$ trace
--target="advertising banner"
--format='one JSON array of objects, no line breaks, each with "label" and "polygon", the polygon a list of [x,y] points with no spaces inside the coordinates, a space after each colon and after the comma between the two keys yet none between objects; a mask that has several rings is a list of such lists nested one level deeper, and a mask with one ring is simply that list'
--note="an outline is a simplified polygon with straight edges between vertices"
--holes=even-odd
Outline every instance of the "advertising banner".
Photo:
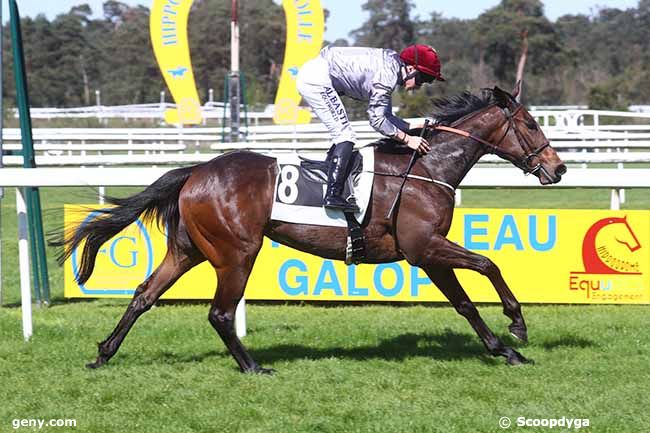
[{"label": "advertising banner", "polygon": [[[460,209],[456,210],[448,238],[462,246],[492,259],[500,268],[504,278],[520,302],[536,303],[593,303],[650,304],[650,211],[495,209]],[[351,266],[300,252],[266,239],[248,283],[245,295],[248,300],[382,301],[419,302],[445,301],[444,297],[420,269],[412,267],[405,262]],[[131,296],[138,284],[150,275],[166,252],[165,237],[159,228],[137,221],[104,245],[98,255],[94,273],[86,284],[78,286],[73,277],[79,265],[79,253],[75,251],[65,265],[65,297],[110,297]],[[184,275],[163,297],[177,299],[212,299],[216,288],[216,274],[209,264],[203,263]],[[479,302],[499,302],[498,296],[486,277],[468,270],[457,270],[458,278],[472,300]],[[66,206],[66,225],[79,221],[80,206]]]}]

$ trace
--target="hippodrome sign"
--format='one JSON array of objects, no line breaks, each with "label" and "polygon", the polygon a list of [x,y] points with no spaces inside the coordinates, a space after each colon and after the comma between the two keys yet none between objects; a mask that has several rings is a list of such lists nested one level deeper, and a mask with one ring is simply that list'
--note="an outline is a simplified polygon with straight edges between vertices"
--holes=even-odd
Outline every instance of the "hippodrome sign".
[{"label": "hippodrome sign", "polygon": [[[190,9],[194,0],[153,0],[150,19],[150,33],[154,52],[162,74],[178,108],[165,110],[165,119],[166,123],[198,124],[202,121],[201,106],[196,87],[191,61],[188,41],[187,28]],[[287,35],[285,49],[284,63],[275,102],[274,122],[280,124],[310,123],[311,117],[309,111],[298,107],[300,96],[297,90],[295,80],[299,68],[308,60],[317,55],[323,43],[324,27],[324,14],[319,0],[283,0],[283,6],[287,22]]]},{"label": "hippodrome sign", "polygon": [[[500,267],[506,280],[520,301],[542,303],[613,303],[650,304],[650,211],[553,210],[458,209],[448,238],[464,246],[492,258]],[[266,240],[247,285],[246,298],[252,300],[406,301],[411,302],[446,301],[422,271],[403,262],[374,265],[345,266],[342,262],[325,260]],[[75,253],[65,264],[65,297],[109,297],[130,296],[135,288],[148,276],[162,259],[166,250],[164,235],[157,229],[137,223],[131,226],[104,245],[98,256],[95,271],[88,282],[80,288],[72,278],[78,257]],[[204,263],[184,275],[164,297],[179,299],[211,299],[214,294],[214,271],[210,265]],[[473,272],[458,270],[459,279],[472,299],[479,302],[498,302],[499,298],[487,279]],[[65,206],[66,225],[78,221],[79,207]]]}]

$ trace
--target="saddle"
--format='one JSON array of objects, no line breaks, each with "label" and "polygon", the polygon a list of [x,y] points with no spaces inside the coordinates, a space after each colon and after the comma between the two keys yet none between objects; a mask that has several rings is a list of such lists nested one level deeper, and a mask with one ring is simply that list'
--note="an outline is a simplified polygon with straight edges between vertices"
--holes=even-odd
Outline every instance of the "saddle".
[{"label": "saddle", "polygon": [[[352,212],[344,212],[348,228],[348,234],[346,246],[346,257],[345,262],[347,265],[360,263],[365,257],[365,248],[364,239],[361,227],[359,223]],[[316,183],[327,184],[329,168],[330,164],[328,151],[328,157],[325,161],[313,160],[300,156],[300,167],[301,175],[310,181]],[[355,202],[353,184],[353,180],[360,175],[363,169],[363,159],[359,151],[355,150],[352,155],[352,158],[349,166],[344,188],[344,195],[349,202]]]}]

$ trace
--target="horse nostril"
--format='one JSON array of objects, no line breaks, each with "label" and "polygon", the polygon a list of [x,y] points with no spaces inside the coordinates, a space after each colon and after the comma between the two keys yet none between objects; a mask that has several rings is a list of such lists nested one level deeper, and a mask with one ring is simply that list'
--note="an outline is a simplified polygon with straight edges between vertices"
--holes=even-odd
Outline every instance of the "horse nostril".
[{"label": "horse nostril", "polygon": [[564,175],[567,171],[567,168],[565,164],[561,164],[556,168],[555,173],[556,175],[560,176]]}]

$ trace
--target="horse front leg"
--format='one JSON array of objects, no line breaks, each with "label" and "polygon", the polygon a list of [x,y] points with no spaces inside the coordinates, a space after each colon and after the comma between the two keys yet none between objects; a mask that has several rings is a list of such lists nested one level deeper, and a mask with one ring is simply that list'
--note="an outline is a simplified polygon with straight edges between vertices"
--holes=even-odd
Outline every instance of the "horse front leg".
[{"label": "horse front leg", "polygon": [[484,321],[480,316],[476,308],[457,279],[453,269],[443,266],[438,266],[430,265],[423,268],[429,277],[447,298],[459,314],[466,318],[481,340],[490,354],[494,356],[501,356],[505,357],[508,364],[513,365],[517,365],[531,362],[517,351],[510,347],[503,344],[501,340],[492,332]]},{"label": "horse front leg", "polygon": [[463,268],[472,270],[485,276],[489,279],[499,296],[503,307],[503,313],[512,320],[508,328],[512,335],[524,342],[528,341],[527,327],[521,311],[521,306],[503,278],[497,265],[487,257],[477,254],[462,247],[437,234],[422,252],[423,257],[417,258],[416,263],[420,262],[453,268]]}]

